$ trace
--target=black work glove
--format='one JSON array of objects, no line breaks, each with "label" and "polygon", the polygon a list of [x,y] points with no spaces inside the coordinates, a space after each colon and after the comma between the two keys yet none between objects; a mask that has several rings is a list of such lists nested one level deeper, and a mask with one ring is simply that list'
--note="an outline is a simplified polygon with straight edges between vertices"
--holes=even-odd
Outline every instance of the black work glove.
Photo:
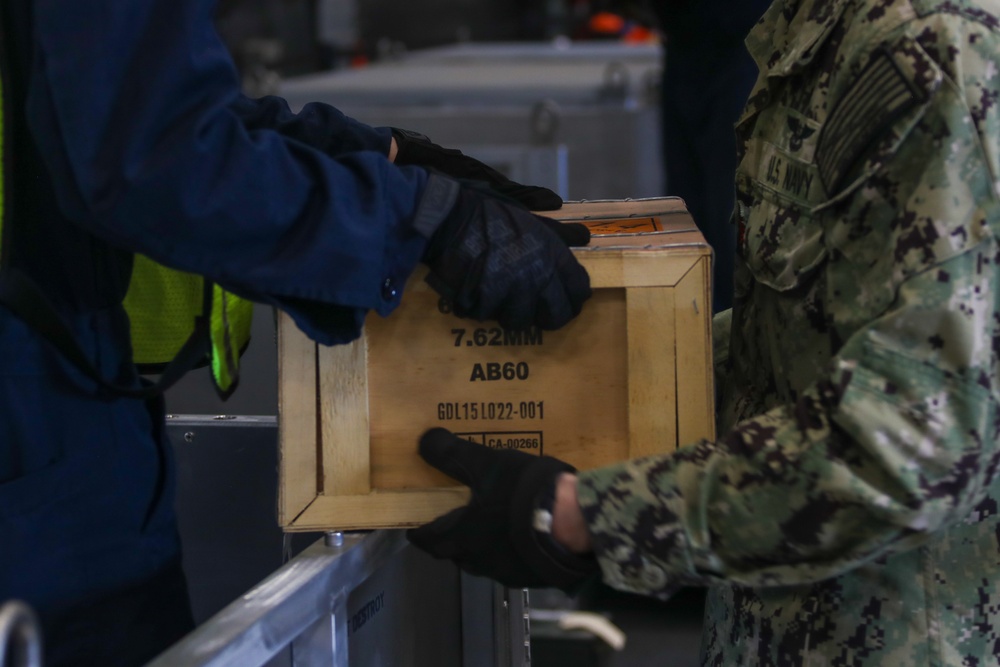
[{"label": "black work glove", "polygon": [[450,300],[456,315],[481,320],[496,320],[504,328],[521,331],[533,325],[545,329],[558,329],[580,313],[583,304],[591,295],[589,276],[569,250],[568,246],[586,245],[590,238],[589,230],[582,224],[557,222],[534,214],[500,198],[476,183],[458,183],[438,174],[430,174],[428,192],[440,192],[445,185],[453,188],[447,197],[455,199],[450,211],[436,227],[414,224],[430,240],[421,260],[431,269],[427,281],[438,293]]},{"label": "black work glove", "polygon": [[420,441],[420,454],[429,464],[470,487],[473,494],[469,503],[407,533],[408,539],[416,546],[438,558],[451,560],[470,574],[489,577],[509,587],[555,587],[571,593],[599,570],[595,557],[573,554],[556,543],[549,532],[535,529],[536,509],[551,510],[557,477],[564,472],[577,472],[571,465],[551,457],[540,457],[513,450],[495,450],[466,441],[440,427],[425,432]]},{"label": "black work glove", "polygon": [[543,187],[524,185],[512,181],[495,169],[455,149],[447,149],[431,142],[426,136],[413,131],[391,128],[397,147],[397,154],[394,163],[401,165],[414,165],[430,168],[457,179],[464,179],[484,182],[493,190],[516,201],[530,210],[556,210],[562,206],[563,200],[553,191]]}]

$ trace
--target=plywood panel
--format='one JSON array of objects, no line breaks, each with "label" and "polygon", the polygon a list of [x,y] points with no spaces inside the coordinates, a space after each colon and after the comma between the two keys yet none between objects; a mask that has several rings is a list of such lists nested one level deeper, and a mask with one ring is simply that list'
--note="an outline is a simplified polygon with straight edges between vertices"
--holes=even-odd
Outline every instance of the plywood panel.
[{"label": "plywood panel", "polygon": [[673,350],[679,333],[675,330],[674,311],[674,296],[672,290],[652,288],[635,288],[627,291],[629,414],[629,459],[672,451],[677,446],[676,383],[676,362]]}]

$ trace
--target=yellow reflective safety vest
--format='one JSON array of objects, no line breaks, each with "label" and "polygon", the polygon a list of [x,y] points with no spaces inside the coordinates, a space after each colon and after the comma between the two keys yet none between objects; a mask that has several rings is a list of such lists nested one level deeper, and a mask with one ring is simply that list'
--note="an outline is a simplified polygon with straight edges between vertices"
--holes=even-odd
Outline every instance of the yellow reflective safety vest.
[{"label": "yellow reflective safety vest", "polygon": [[[162,392],[193,367],[208,364],[217,390],[222,398],[228,398],[238,385],[240,356],[249,342],[253,303],[224,290],[201,276],[170,269],[136,253],[129,289],[123,302],[130,319],[134,362],[142,373],[160,373],[160,379],[154,386],[138,389],[118,386],[101,377],[43,294],[25,274],[6,266],[0,266],[0,301],[54,345],[83,372],[107,389],[117,394],[142,398]],[[3,82],[0,76],[0,164],[3,164],[4,111]],[[0,178],[0,243],[3,239],[4,215],[4,178]]]},{"label": "yellow reflective safety vest", "polygon": [[143,255],[136,254],[134,262],[132,277],[123,303],[130,319],[134,362],[144,372],[161,372],[180,352],[194,331],[200,318],[206,319],[209,341],[207,358],[200,362],[210,364],[213,381],[220,395],[225,398],[231,394],[238,382],[240,357],[249,342],[253,303],[223,289],[200,276],[168,268]]}]

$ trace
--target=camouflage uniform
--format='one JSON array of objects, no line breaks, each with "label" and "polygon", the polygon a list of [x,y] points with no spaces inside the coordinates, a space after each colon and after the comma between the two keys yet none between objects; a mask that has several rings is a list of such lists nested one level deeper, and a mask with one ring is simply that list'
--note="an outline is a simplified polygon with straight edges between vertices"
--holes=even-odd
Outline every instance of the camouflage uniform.
[{"label": "camouflage uniform", "polygon": [[719,333],[732,329],[717,358],[721,392],[718,442],[694,443],[673,455],[643,459],[582,474],[578,489],[606,582],[621,589],[663,597],[683,583],[709,586],[702,662],[707,665],[984,666],[1000,661],[1000,492],[997,400],[1000,396],[1000,204],[1000,0],[777,0],[746,42],[762,72],[738,127],[742,147],[738,172],[739,252],[734,310],[719,317]]}]

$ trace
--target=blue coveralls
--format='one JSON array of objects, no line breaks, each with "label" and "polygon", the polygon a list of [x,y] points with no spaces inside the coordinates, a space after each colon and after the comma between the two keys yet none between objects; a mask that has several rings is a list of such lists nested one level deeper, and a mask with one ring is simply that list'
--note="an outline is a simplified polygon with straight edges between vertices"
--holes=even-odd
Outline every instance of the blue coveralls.
[{"label": "blue coveralls", "polygon": [[745,37],[770,4],[772,0],[657,0],[653,4],[665,37],[665,62],[662,92],[662,129],[667,194],[683,196],[694,219],[715,252],[713,298],[715,312],[732,306],[736,235],[730,220],[735,202],[734,180],[736,164],[736,141],[734,127],[757,76],[757,68],[743,43]]},{"label": "blue coveralls", "polygon": [[[70,325],[82,347],[106,377],[134,385],[141,382],[131,361],[128,321],[121,304],[136,251],[172,267],[203,274],[237,294],[287,310],[306,333],[325,345],[356,337],[367,312],[390,313],[426,242],[409,228],[428,178],[421,168],[397,168],[387,161],[390,132],[353,122],[329,106],[314,105],[293,116],[281,99],[249,100],[240,96],[238,77],[212,26],[212,0],[3,0],[2,9],[8,163],[4,250],[10,263],[34,278]],[[138,665],[177,638],[189,627],[173,504],[173,479],[161,403],[115,398],[98,390],[23,323],[0,306],[0,599],[23,598],[40,612],[48,638],[49,664]]]}]

